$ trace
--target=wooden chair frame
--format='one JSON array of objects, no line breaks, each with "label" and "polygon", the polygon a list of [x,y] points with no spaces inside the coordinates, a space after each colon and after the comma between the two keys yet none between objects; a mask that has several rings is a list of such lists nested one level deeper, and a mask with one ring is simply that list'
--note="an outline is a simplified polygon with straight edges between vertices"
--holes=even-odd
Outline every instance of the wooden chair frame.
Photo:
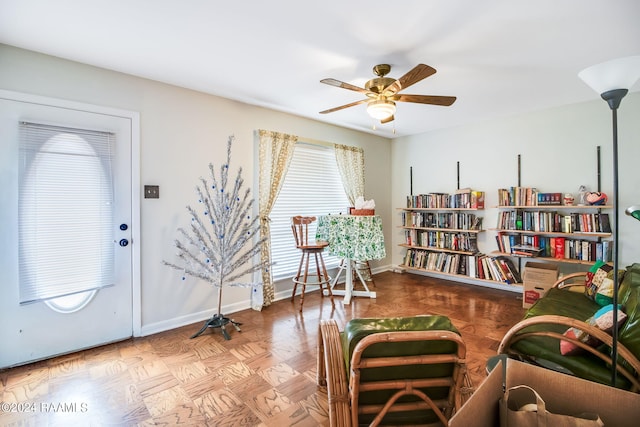
[{"label": "wooden chair frame", "polygon": [[[536,363],[527,355],[519,352],[513,348],[514,344],[523,339],[536,336],[551,337],[556,339],[570,342],[601,359],[605,364],[611,364],[612,360],[609,354],[599,351],[600,345],[596,348],[588,345],[579,340],[565,336],[560,333],[549,331],[540,331],[522,332],[522,330],[533,325],[548,324],[563,325],[569,328],[576,328],[583,331],[599,340],[609,348],[614,344],[612,336],[596,327],[572,318],[558,315],[541,315],[522,320],[515,325],[505,334],[498,348],[498,354],[505,354],[516,357],[529,362]],[[617,347],[618,357],[626,361],[632,370],[627,369],[623,363],[617,363],[617,372],[625,377],[632,385],[632,391],[640,393],[640,383],[636,373],[640,373],[640,362],[629,349],[625,347],[622,343],[618,342]],[[586,272],[578,272],[564,276],[555,283],[553,287],[563,289],[574,286],[584,286],[584,280],[580,283],[568,283],[574,279],[586,277]]]},{"label": "wooden chair frame", "polygon": [[[312,284],[320,287],[321,296],[324,297],[323,287],[326,289],[331,301],[333,307],[335,305],[330,284],[331,280],[326,268],[322,254],[323,250],[328,246],[328,242],[318,241],[310,244],[308,227],[317,219],[314,217],[294,216],[291,220],[291,226],[295,241],[296,247],[301,250],[301,256],[298,269],[293,281],[294,285],[293,287],[291,300],[294,301],[298,285],[302,286],[300,298],[300,311],[302,311],[306,286]],[[317,282],[308,282],[310,260],[312,255],[315,263]]]},{"label": "wooden chair frame", "polygon": [[[319,336],[317,366],[317,381],[320,386],[327,386],[330,426],[358,426],[358,414],[377,414],[370,426],[379,426],[387,413],[429,408],[435,413],[442,425],[447,426],[449,418],[457,411],[473,392],[471,381],[467,374],[465,361],[466,347],[460,336],[454,332],[441,330],[381,332],[369,335],[358,342],[353,352],[349,378],[347,376],[340,336],[336,322],[332,319],[321,321],[319,328]],[[453,362],[454,368],[451,377],[388,380],[359,383],[361,369],[419,364],[424,365]],[[362,353],[371,345],[381,343],[420,341],[442,341],[448,340],[456,342],[457,353],[365,358]],[[383,405],[360,405],[358,399],[360,391],[395,390],[393,396]],[[450,388],[447,399],[433,400],[419,389],[426,387],[441,387],[446,386]],[[422,400],[408,403],[397,403],[398,399],[405,395],[416,395]]]}]

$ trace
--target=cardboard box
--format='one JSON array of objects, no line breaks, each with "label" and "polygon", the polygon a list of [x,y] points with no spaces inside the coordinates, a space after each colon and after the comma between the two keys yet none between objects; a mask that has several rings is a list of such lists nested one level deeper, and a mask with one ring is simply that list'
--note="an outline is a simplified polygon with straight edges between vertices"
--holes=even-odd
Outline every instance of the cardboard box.
[{"label": "cardboard box", "polygon": [[640,394],[633,393],[520,362],[508,359],[504,369],[501,361],[459,411],[449,421],[449,427],[499,427],[499,402],[503,395],[503,386],[507,388],[522,384],[530,386],[538,392],[546,404],[546,409],[551,412],[564,414],[595,413],[599,415],[605,426],[628,427],[637,426],[640,418]]},{"label": "cardboard box", "polygon": [[523,284],[523,307],[528,308],[532,306],[535,301],[544,296],[557,280],[558,276],[558,265],[553,263],[531,262],[527,262],[524,267]]}]

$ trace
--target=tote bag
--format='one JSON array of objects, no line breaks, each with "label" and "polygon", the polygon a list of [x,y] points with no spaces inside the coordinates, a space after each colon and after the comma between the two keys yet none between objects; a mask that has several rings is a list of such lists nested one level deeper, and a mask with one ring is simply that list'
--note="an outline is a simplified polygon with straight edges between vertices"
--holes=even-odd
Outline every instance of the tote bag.
[{"label": "tote bag", "polygon": [[499,403],[500,413],[500,427],[595,427],[604,425],[597,414],[590,413],[576,414],[572,415],[551,413],[546,410],[546,406],[544,401],[538,393],[531,387],[524,385],[521,385],[509,388]]}]

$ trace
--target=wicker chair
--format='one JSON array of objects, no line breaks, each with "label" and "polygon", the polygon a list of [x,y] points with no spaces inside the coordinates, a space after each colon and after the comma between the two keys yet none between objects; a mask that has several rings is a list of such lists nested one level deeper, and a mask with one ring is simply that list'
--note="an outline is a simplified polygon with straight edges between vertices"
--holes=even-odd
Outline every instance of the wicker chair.
[{"label": "wicker chair", "polygon": [[465,359],[466,347],[459,334],[446,316],[417,316],[404,318],[370,319],[354,319],[347,323],[344,333],[339,332],[337,324],[334,320],[325,320],[320,322],[317,365],[318,384],[327,387],[330,426],[387,425],[448,425],[448,420],[472,393],[472,386],[466,371]]}]

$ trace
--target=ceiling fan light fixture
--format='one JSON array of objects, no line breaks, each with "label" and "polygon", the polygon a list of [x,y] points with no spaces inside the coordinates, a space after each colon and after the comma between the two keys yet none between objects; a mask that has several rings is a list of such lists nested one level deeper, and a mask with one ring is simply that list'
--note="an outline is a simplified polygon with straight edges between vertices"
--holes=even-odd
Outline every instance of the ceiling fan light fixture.
[{"label": "ceiling fan light fixture", "polygon": [[395,102],[382,99],[377,100],[373,100],[368,102],[367,111],[369,115],[375,119],[379,120],[383,120],[388,118],[394,115],[396,110]]}]

